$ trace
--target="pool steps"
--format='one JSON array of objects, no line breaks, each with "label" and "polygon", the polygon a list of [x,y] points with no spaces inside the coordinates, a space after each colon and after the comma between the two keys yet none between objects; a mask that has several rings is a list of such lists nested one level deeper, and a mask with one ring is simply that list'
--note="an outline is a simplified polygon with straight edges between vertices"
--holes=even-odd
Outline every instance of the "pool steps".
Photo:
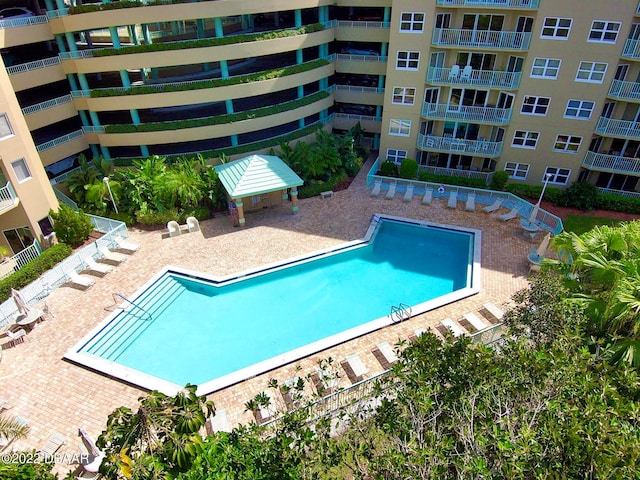
[{"label": "pool steps", "polygon": [[[166,276],[146,294],[134,302],[141,308],[131,308],[119,316],[107,335],[103,336],[99,341],[87,348],[88,352],[106,359],[114,361],[145,331],[162,311],[187,289],[171,276]],[[140,309],[144,309],[143,313]]]}]

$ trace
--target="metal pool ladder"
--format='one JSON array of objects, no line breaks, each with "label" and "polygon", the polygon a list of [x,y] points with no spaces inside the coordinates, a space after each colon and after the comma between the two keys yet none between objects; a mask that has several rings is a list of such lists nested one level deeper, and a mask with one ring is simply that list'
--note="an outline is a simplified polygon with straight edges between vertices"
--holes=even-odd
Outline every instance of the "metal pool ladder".
[{"label": "metal pool ladder", "polygon": [[391,307],[391,311],[389,315],[392,321],[397,322],[401,322],[409,319],[412,315],[411,307],[408,305],[403,303],[399,303],[399,305]]},{"label": "metal pool ladder", "polygon": [[145,309],[133,302],[127,298],[122,294],[117,292],[113,292],[112,296],[114,300],[114,303],[116,303],[116,297],[118,297],[122,299],[133,306],[145,313],[147,316],[148,314],[148,319],[151,320],[152,318],[151,314],[145,310]]}]

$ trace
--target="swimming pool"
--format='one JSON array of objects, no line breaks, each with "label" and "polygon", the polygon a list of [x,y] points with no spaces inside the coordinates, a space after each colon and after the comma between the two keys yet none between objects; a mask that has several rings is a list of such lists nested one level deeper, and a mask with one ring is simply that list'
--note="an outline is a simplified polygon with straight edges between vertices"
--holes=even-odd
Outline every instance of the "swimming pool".
[{"label": "swimming pool", "polygon": [[197,384],[199,394],[206,394],[390,324],[393,320],[389,315],[391,307],[401,303],[411,305],[414,315],[476,293],[479,289],[480,232],[387,216],[375,215],[364,239],[303,257],[222,278],[173,267],[166,267],[132,296],[126,309],[113,313],[65,354],[65,358],[140,386],[173,394],[187,383]]}]

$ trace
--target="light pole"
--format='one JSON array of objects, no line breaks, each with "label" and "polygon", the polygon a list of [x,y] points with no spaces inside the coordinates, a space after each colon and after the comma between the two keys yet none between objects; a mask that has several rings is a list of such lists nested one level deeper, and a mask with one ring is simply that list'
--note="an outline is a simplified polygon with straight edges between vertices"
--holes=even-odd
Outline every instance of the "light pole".
[{"label": "light pole", "polygon": [[114,207],[115,213],[118,214],[118,209],[111,190],[109,182],[109,177],[104,176],[106,177],[103,177],[103,180],[106,185],[110,198]]},{"label": "light pole", "polygon": [[546,188],[550,179],[552,175],[550,173],[546,173],[542,190],[539,198],[533,209],[529,218],[529,223],[534,223],[536,219]]}]

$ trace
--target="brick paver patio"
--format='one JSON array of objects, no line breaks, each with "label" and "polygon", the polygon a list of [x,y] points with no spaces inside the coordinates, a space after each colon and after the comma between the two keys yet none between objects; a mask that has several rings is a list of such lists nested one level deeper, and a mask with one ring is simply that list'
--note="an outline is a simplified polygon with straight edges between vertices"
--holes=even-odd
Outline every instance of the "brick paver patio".
[{"label": "brick paver patio", "polygon": [[[431,206],[422,205],[418,196],[406,203],[398,193],[394,199],[372,198],[365,184],[369,161],[349,189],[337,192],[329,199],[313,198],[300,201],[300,214],[293,216],[288,206],[270,208],[247,216],[247,226],[242,229],[232,227],[228,216],[220,216],[200,223],[203,231],[164,239],[161,231],[130,230],[131,240],[142,245],[141,249],[85,292],[62,286],[48,297],[47,302],[53,315],[27,335],[23,344],[4,350],[0,366],[0,397],[7,399],[11,408],[5,413],[22,417],[32,426],[28,439],[14,444],[15,449],[42,447],[53,432],[64,436],[66,443],[59,452],[79,453],[78,426],[97,437],[105,426],[107,416],[120,405],[135,408],[138,397],[146,394],[143,390],[62,360],[63,354],[110,312],[104,310],[114,305],[113,292],[131,295],[163,266],[169,264],[221,276],[362,238],[374,213],[382,213],[468,227],[482,230],[482,288],[479,294],[326,350],[310,357],[209,395],[219,409],[225,409],[231,423],[253,421],[253,416],[244,410],[244,403],[266,388],[269,378],[284,380],[300,375],[294,368],[299,364],[303,374],[313,371],[319,359],[332,356],[338,363],[351,353],[358,353],[372,375],[383,370],[371,352],[382,340],[391,343],[407,338],[417,329],[435,325],[443,318],[461,319],[465,312],[478,312],[486,301],[504,305],[514,292],[526,286],[528,269],[526,257],[532,245],[523,235],[518,221],[503,222],[496,218],[500,211],[490,215],[479,211],[466,213],[463,202],[455,210],[447,208],[444,200],[435,200]],[[57,465],[56,471],[64,472],[75,466]],[[259,315],[261,305],[246,305]],[[344,387],[349,383],[345,375],[341,380]]]}]

